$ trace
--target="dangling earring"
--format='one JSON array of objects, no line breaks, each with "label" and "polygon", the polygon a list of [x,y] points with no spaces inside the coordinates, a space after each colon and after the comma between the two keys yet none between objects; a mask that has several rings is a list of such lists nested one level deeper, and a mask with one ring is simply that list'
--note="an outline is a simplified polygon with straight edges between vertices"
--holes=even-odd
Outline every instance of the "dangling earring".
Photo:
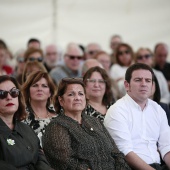
[{"label": "dangling earring", "polygon": [[64,110],[62,106],[61,105],[60,112],[62,114],[64,114]]}]

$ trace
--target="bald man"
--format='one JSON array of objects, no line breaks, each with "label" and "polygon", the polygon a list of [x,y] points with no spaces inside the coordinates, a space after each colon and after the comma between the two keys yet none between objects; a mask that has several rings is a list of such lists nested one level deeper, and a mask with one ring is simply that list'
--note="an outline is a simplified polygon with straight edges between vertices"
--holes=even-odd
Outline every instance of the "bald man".
[{"label": "bald man", "polygon": [[159,43],[155,46],[154,55],[155,63],[155,67],[153,67],[157,70],[161,71],[164,75],[168,83],[169,89],[170,92],[170,73],[169,75],[170,71],[170,63],[167,62],[167,59],[169,51],[167,44],[163,43]]},{"label": "bald man", "polygon": [[97,60],[95,59],[88,59],[83,63],[82,70],[82,76],[84,76],[84,75],[88,70],[89,69],[92,67],[98,66],[102,68],[103,68],[102,64]]}]

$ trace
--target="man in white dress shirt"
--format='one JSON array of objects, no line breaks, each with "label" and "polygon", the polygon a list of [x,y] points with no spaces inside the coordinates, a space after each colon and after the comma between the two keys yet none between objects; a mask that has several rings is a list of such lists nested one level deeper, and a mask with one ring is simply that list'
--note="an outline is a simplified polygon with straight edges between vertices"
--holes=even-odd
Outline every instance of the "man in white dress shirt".
[{"label": "man in white dress shirt", "polygon": [[[162,108],[158,104],[153,101],[149,99],[151,93],[153,82],[153,73],[152,69],[148,66],[142,63],[138,63],[131,66],[127,69],[125,76],[125,80],[124,84],[127,92],[127,94],[110,107],[106,114],[104,124],[112,137],[116,143],[120,151],[123,152],[128,163],[133,169],[142,170],[149,170],[158,169],[156,170],[170,169],[170,128],[167,119],[166,114]],[[166,163],[167,167],[161,167],[160,154],[165,163]]]}]

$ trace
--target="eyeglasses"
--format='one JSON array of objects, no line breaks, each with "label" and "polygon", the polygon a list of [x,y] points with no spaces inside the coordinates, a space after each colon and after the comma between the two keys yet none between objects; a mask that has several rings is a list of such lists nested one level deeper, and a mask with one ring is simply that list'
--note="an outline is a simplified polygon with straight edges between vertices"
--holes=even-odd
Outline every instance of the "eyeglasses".
[{"label": "eyeglasses", "polygon": [[0,90],[0,99],[4,99],[8,96],[8,92],[10,94],[12,98],[15,98],[19,96],[19,94],[20,90],[18,89],[12,89],[9,91]]},{"label": "eyeglasses", "polygon": [[120,51],[119,50],[118,55],[129,54],[130,54],[130,51],[128,50],[124,50],[126,51]]},{"label": "eyeglasses", "polygon": [[147,59],[153,56],[151,54],[147,54],[145,55],[141,55],[137,56],[137,59],[140,60],[145,59],[143,58]]},{"label": "eyeglasses", "polygon": [[62,81],[67,82],[75,82],[79,81],[83,83],[83,78],[63,78]]},{"label": "eyeglasses", "polygon": [[17,60],[19,63],[23,63],[24,62],[24,58],[22,57],[18,57]]},{"label": "eyeglasses", "polygon": [[67,54],[66,56],[70,58],[69,59],[73,60],[78,59],[76,60],[80,60],[84,57],[81,56],[79,56],[69,55]]},{"label": "eyeglasses", "polygon": [[99,52],[97,51],[89,51],[88,54],[93,55]]},{"label": "eyeglasses", "polygon": [[41,57],[37,58],[31,57],[27,59],[30,61],[35,61],[42,62],[43,60],[43,58]]},{"label": "eyeglasses", "polygon": [[87,82],[95,84],[97,82],[100,84],[105,84],[107,82],[104,80],[100,79],[96,80],[98,79],[87,79]]}]

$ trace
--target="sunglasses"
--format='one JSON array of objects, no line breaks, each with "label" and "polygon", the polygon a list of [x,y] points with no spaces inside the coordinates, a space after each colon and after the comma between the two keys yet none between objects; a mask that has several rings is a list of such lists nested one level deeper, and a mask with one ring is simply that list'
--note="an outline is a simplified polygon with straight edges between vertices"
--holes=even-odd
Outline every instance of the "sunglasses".
[{"label": "sunglasses", "polygon": [[69,59],[73,60],[77,59],[78,60],[82,60],[83,57],[81,56],[68,55],[65,56],[69,57]]},{"label": "sunglasses", "polygon": [[33,62],[34,61],[42,62],[43,60],[43,58],[41,57],[38,58],[30,57],[28,60]]},{"label": "sunglasses", "polygon": [[19,96],[19,94],[20,90],[18,89],[12,89],[9,91],[0,90],[0,99],[4,99],[8,96],[8,92],[10,94],[12,98],[15,98]]},{"label": "sunglasses", "polygon": [[126,51],[120,51],[119,50],[118,55],[129,54],[130,54],[130,51],[128,50],[124,50]]},{"label": "sunglasses", "polygon": [[22,63],[24,62],[24,58],[20,57],[18,57],[17,60],[17,62]]},{"label": "sunglasses", "polygon": [[97,51],[89,51],[88,53],[91,55],[93,55],[99,52]]},{"label": "sunglasses", "polygon": [[87,82],[94,84],[97,82],[100,84],[105,84],[106,82],[106,81],[102,79],[97,79],[99,80],[95,79],[87,79]]},{"label": "sunglasses", "polygon": [[147,54],[145,55],[141,55],[137,56],[137,59],[140,60],[145,59],[143,58],[147,59],[153,56],[151,54]]}]

